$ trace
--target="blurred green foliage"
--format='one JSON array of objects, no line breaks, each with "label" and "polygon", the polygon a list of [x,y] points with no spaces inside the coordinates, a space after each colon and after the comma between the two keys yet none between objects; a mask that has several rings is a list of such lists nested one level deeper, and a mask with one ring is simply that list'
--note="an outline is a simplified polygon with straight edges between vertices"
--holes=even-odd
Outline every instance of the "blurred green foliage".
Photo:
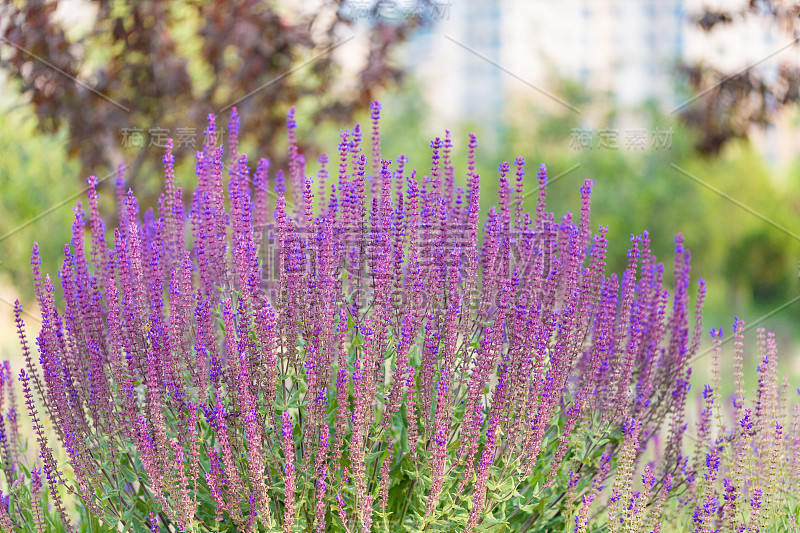
[{"label": "blurred green foliage", "polygon": [[63,256],[63,246],[70,241],[74,202],[80,199],[85,201],[80,182],[76,179],[80,166],[77,161],[68,159],[66,152],[66,131],[61,131],[53,136],[38,135],[35,130],[35,118],[23,108],[0,112],[0,227],[0,279],[15,286],[26,301],[34,299],[29,258],[34,241],[38,241],[43,261],[43,271],[49,273],[58,287],[57,270]]}]

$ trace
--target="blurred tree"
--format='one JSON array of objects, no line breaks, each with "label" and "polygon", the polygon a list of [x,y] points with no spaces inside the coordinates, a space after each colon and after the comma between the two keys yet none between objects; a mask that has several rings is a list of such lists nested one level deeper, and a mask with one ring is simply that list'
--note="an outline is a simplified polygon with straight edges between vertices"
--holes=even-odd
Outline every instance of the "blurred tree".
[{"label": "blurred tree", "polygon": [[[682,107],[681,116],[685,123],[698,129],[702,134],[696,145],[697,151],[705,155],[717,154],[726,143],[736,138],[747,138],[748,132],[752,126],[764,127],[774,123],[777,114],[787,107],[796,104],[800,96],[800,67],[793,61],[785,61],[779,64],[776,71],[768,75],[751,68],[734,74],[723,72],[708,63],[699,60],[680,64],[679,70],[685,77],[696,95],[696,100]],[[765,21],[795,46],[800,38],[800,3],[780,0],[750,0],[744,4],[740,2],[716,3],[706,5],[702,11],[691,19],[691,23],[709,34],[718,28],[737,23]]]},{"label": "blurred tree", "polygon": [[[381,1],[359,10],[341,0],[318,0],[314,5],[266,0],[137,0],[100,0],[90,3],[97,9],[93,28],[79,35],[60,20],[58,0],[9,0],[0,5],[0,65],[17,77],[35,110],[40,131],[54,133],[64,124],[69,130],[68,153],[80,157],[85,173],[113,170],[121,159],[130,159],[128,177],[135,176],[145,160],[158,166],[167,136],[175,138],[177,160],[202,146],[202,133],[207,114],[223,112],[225,122],[232,104],[236,104],[242,117],[242,140],[259,144],[259,155],[274,157],[283,151],[273,139],[285,129],[287,109],[296,102],[313,101],[315,124],[325,119],[349,121],[355,111],[367,107],[381,86],[400,81],[402,72],[392,61],[391,52],[416,27],[430,20],[429,0],[418,0],[412,10],[391,19],[380,16]],[[345,60],[359,64],[359,58],[341,58],[332,50],[345,42],[353,32],[347,30],[361,19],[371,22],[364,55],[352,86],[336,86],[334,81]],[[123,148],[143,146],[130,157],[123,157]]]},{"label": "blurred tree", "polygon": [[749,297],[757,303],[768,302],[773,303],[786,300],[787,288],[794,286],[796,261],[791,255],[792,246],[789,245],[789,237],[768,226],[763,226],[751,231],[740,240],[732,244],[728,251],[728,256],[724,268],[724,273],[739,290],[750,290]]}]

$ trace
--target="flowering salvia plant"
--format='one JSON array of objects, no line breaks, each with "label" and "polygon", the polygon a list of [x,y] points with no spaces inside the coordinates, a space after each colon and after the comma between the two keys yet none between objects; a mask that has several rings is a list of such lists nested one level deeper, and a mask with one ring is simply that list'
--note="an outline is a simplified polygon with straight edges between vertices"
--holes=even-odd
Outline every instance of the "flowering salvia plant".
[{"label": "flowering salvia plant", "polygon": [[[67,510],[77,502],[82,517],[99,527],[137,531],[585,531],[608,516],[611,530],[658,531],[671,494],[710,494],[716,478],[704,483],[683,452],[684,415],[690,372],[687,363],[699,346],[704,285],[701,279],[694,304],[690,303],[689,253],[677,237],[669,291],[664,268],[651,253],[648,233],[632,237],[627,267],[621,276],[606,273],[607,228],[590,229],[590,181],[580,187],[581,214],[558,219],[545,208],[547,176],[543,165],[531,180],[522,157],[500,165],[498,203],[480,221],[480,178],[475,170],[476,138],[470,135],[465,187],[458,187],[449,133],[431,142],[431,166],[426,176],[408,170],[408,158],[384,159],[380,144],[379,103],[372,106],[371,144],[363,143],[361,127],[342,132],[334,171],[323,154],[316,180],[309,178],[295,135],[294,110],[289,115],[288,167],[270,175],[270,161],[261,158],[254,171],[237,147],[238,116],[230,117],[226,150],[217,143],[215,117],[209,116],[205,145],[196,158],[197,183],[188,210],[174,181],[171,143],[164,156],[165,188],[156,209],[141,214],[134,193],[124,191],[122,167],[117,181],[118,225],[108,232],[98,207],[97,180],[89,177],[88,213],[79,205],[59,276],[64,309],[57,308],[55,282],[41,272],[37,247],[31,258],[43,326],[36,340],[40,364],[33,361],[19,303],[15,313],[26,364],[19,375],[39,454],[35,469],[23,465],[9,366],[3,367],[3,401],[11,407],[1,434],[3,473],[11,486],[0,506],[0,520],[7,531],[85,530]],[[641,457],[655,449],[659,460],[646,465],[642,490],[633,490]],[[776,404],[765,401],[753,419],[773,421]],[[522,207],[529,190],[538,197],[532,214]],[[747,452],[747,442],[734,450],[733,461]]]},{"label": "flowering salvia plant", "polygon": [[743,367],[744,344],[743,340],[744,322],[737,318],[734,322],[734,351],[733,369],[735,390],[732,397],[724,401],[721,394],[720,348],[722,341],[722,329],[712,329],[712,385],[706,384],[702,392],[702,409],[696,423],[694,453],[684,458],[682,471],[686,480],[685,489],[668,502],[667,521],[671,526],[706,533],[768,532],[800,531],[800,405],[790,403],[790,397],[800,395],[800,388],[790,389],[787,377],[778,378],[778,352],[774,335],[759,328],[757,335],[758,379],[753,402],[746,401]]}]

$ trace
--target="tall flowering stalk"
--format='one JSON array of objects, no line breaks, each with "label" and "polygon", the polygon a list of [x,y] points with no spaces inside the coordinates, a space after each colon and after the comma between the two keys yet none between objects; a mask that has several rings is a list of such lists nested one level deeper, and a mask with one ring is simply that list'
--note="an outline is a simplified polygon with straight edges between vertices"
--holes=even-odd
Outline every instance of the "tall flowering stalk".
[{"label": "tall flowering stalk", "polygon": [[[216,117],[209,117],[205,144],[196,159],[197,184],[187,209],[173,178],[171,143],[164,156],[165,188],[157,208],[142,211],[132,191],[124,192],[123,167],[118,179],[119,224],[107,231],[98,212],[96,178],[89,178],[89,214],[79,204],[60,276],[65,308],[55,306],[55,283],[41,273],[37,247],[31,260],[44,325],[37,339],[39,365],[30,359],[19,305],[17,318],[27,362],[21,377],[35,424],[52,502],[66,524],[58,489],[63,486],[106,525],[149,529],[267,531],[347,531],[474,530],[502,523],[514,531],[553,530],[572,522],[585,531],[589,505],[607,506],[602,490],[621,464],[612,504],[626,518],[655,503],[660,514],[666,492],[687,482],[678,475],[684,463],[682,440],[689,359],[696,352],[704,285],[691,309],[689,253],[677,237],[670,295],[663,267],[650,252],[648,233],[632,237],[628,266],[622,276],[606,273],[607,228],[590,229],[591,181],[582,184],[580,215],[558,217],[546,210],[547,171],[543,165],[535,175],[536,210],[527,214],[523,204],[529,188],[524,158],[499,165],[499,205],[480,217],[480,178],[475,169],[477,139],[470,135],[466,187],[458,187],[450,133],[432,142],[430,172],[409,171],[407,156],[387,160],[380,147],[380,105],[372,106],[371,147],[363,146],[361,127],[341,132],[337,170],[329,176],[322,156],[316,193],[299,149],[293,110],[289,115],[289,167],[270,178],[271,162],[261,159],[254,173],[233,142],[227,154],[216,141]],[[668,422],[663,466],[648,470],[647,492],[637,496],[629,490],[639,456]],[[75,479],[63,479],[52,458],[51,444],[38,422],[34,391],[55,427],[55,439],[67,450]],[[776,410],[768,406],[757,413],[761,424],[773,423]],[[232,140],[239,128],[235,112],[228,129]],[[11,510],[0,515],[3,520],[19,520]],[[764,401],[775,401],[773,391],[764,389]]]},{"label": "tall flowering stalk", "polygon": [[[697,425],[693,457],[684,457],[669,489],[669,499],[659,497],[654,501],[661,518],[658,526],[664,530],[683,529],[698,532],[717,532],[721,533],[797,531],[800,527],[800,501],[797,496],[798,478],[798,444],[800,440],[800,409],[788,396],[800,395],[800,389],[790,392],[787,378],[780,379],[777,374],[778,352],[774,336],[762,329],[758,329],[756,346],[758,384],[749,401],[743,383],[744,322],[737,318],[734,323],[734,391],[731,398],[725,398],[719,393],[722,329],[712,329],[712,386],[706,385],[702,392],[702,408]],[[649,485],[645,475],[644,486]]]}]

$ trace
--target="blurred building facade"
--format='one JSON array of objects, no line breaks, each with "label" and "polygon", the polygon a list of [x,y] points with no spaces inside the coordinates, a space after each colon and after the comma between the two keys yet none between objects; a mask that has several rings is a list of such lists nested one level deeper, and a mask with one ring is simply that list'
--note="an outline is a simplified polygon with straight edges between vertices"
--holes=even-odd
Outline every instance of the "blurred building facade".
[{"label": "blurred building facade", "polygon": [[[432,112],[431,120],[438,129],[466,120],[487,124],[500,123],[507,117],[509,103],[524,99],[548,109],[562,104],[546,94],[554,91],[553,80],[560,77],[577,81],[593,93],[609,95],[606,101],[631,112],[650,100],[668,114],[686,101],[679,89],[676,68],[679,60],[703,60],[732,75],[756,63],[760,72],[767,77],[787,55],[798,52],[788,49],[776,54],[787,42],[769,22],[752,20],[706,33],[690,22],[690,15],[700,10],[703,0],[439,0],[432,27],[413,38],[407,49],[406,59],[420,81]],[[753,131],[752,140],[768,161],[779,167],[792,161],[800,149],[800,137],[795,118],[779,121],[765,131]]]},{"label": "blurred building facade", "polygon": [[594,92],[611,93],[622,107],[636,106],[651,98],[667,105],[675,102],[673,64],[683,51],[683,0],[501,0],[497,1],[451,0],[447,17],[436,20],[433,28],[417,37],[409,54],[426,86],[432,107],[448,119],[495,116],[502,111],[503,104],[511,94],[529,93],[531,98],[555,101],[539,91],[551,92],[554,76],[578,80]]}]

